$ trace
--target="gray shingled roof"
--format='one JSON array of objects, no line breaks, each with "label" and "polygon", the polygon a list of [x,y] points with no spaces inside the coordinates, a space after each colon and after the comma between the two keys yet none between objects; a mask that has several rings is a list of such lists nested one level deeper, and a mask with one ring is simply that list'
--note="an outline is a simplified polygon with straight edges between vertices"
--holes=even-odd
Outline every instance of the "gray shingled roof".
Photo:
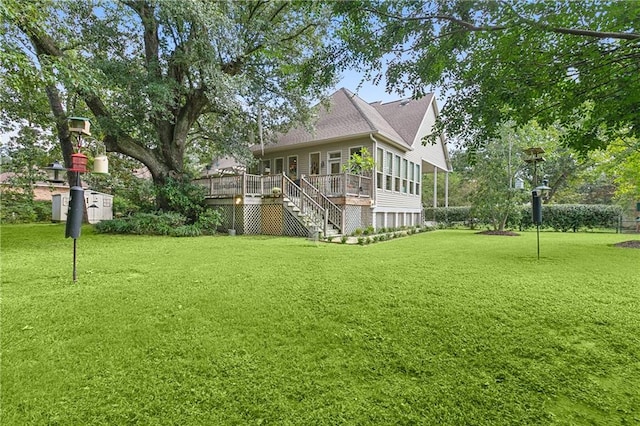
[{"label": "gray shingled roof", "polygon": [[401,100],[388,103],[372,103],[372,107],[376,109],[394,128],[409,146],[413,146],[418,132],[433,97],[433,94],[428,94],[417,100]]},{"label": "gray shingled roof", "polygon": [[379,134],[409,149],[413,144],[432,97],[431,93],[419,100],[399,101],[383,104],[378,102],[369,104],[345,88],[342,88],[330,96],[328,109],[320,106],[314,132],[310,132],[301,127],[295,128],[280,136],[277,143],[269,145],[264,148],[284,147],[315,141],[319,142],[332,140],[370,133]]}]

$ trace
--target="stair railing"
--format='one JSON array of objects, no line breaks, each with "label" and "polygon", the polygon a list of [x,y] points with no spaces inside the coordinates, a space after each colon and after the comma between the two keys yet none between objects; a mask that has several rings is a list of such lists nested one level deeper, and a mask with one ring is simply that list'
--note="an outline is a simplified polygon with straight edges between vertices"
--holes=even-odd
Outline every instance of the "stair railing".
[{"label": "stair railing", "polygon": [[335,204],[327,197],[314,185],[302,176],[301,181],[301,187],[303,191],[308,194],[320,205],[324,208],[327,213],[327,221],[333,226],[338,229],[340,233],[344,233],[343,226],[343,210]]},{"label": "stair railing", "polygon": [[312,223],[322,228],[324,234],[326,235],[328,227],[328,217],[326,209],[318,203],[308,194],[303,191],[301,187],[296,184],[289,178],[285,175],[283,175],[283,195],[299,208],[301,212],[309,218]]}]

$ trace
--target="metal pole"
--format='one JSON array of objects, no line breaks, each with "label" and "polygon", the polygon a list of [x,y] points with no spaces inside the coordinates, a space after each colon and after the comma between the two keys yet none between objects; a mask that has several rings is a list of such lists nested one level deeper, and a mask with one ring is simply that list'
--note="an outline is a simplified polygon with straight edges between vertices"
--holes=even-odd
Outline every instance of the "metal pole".
[{"label": "metal pole", "polygon": [[540,259],[540,255],[539,232],[539,225],[536,226],[537,230],[537,257],[538,261]]},{"label": "metal pole", "polygon": [[77,274],[76,263],[77,255],[76,257],[77,247],[77,239],[74,238],[73,243],[73,282],[75,283],[77,280]]},{"label": "metal pole", "polygon": [[[73,240],[73,272],[72,276],[73,278],[73,282],[76,283],[77,281],[77,240],[75,237]],[[77,186],[81,187],[81,183],[80,172],[76,172],[76,186]],[[84,204],[84,199],[83,202]]]}]

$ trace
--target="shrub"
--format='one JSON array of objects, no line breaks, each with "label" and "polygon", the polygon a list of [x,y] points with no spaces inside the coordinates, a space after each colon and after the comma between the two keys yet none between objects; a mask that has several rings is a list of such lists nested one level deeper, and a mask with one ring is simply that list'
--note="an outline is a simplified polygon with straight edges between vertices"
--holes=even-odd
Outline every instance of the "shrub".
[{"label": "shrub", "polygon": [[186,179],[182,180],[168,178],[166,184],[156,188],[156,195],[158,199],[165,200],[170,210],[181,214],[186,217],[189,223],[195,223],[200,215],[206,208],[206,200],[205,195],[206,189],[201,185],[195,184]]},{"label": "shrub", "polygon": [[344,234],[341,238],[341,242],[342,244],[346,244],[346,243],[348,239],[349,238],[345,235]]},{"label": "shrub", "polygon": [[[543,221],[542,226],[559,231],[566,232],[570,230],[576,232],[581,229],[606,228],[617,228],[622,210],[619,206],[601,205],[543,205],[542,216],[543,214]],[[523,206],[520,224],[520,229],[526,229],[535,226],[532,222],[530,206]]]},{"label": "shrub", "polygon": [[37,216],[34,207],[34,203],[30,195],[9,191],[3,191],[1,195],[2,201],[2,207],[0,210],[0,220],[4,223],[19,223],[32,222],[36,221]]},{"label": "shrub", "polygon": [[364,245],[365,241],[365,237],[361,237],[361,236],[357,238],[357,244],[360,245]]},{"label": "shrub", "polygon": [[106,221],[102,221],[95,225],[96,232],[101,233],[128,234],[155,235],[170,235],[174,229],[183,226],[186,222],[186,218],[178,213],[170,212],[161,214],[145,213],[139,213],[135,215]]},{"label": "shrub", "polygon": [[202,235],[202,231],[201,231],[200,227],[195,224],[189,225],[183,225],[172,229],[170,233],[171,236],[180,237],[194,237]]},{"label": "shrub", "polygon": [[456,224],[468,224],[473,222],[473,219],[470,206],[464,206],[462,207],[440,207],[434,208],[432,207],[424,209],[424,216],[425,220],[434,220],[445,227],[450,227]]},{"label": "shrub", "polygon": [[219,210],[208,208],[199,214],[195,225],[201,230],[202,234],[208,235],[212,235],[216,233],[216,229],[222,222],[222,216]]}]

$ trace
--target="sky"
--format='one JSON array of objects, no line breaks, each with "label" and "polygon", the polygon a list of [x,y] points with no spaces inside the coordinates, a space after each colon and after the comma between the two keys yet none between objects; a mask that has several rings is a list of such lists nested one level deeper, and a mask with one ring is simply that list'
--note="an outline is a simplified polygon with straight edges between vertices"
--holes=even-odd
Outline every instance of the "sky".
[{"label": "sky", "polygon": [[[333,93],[343,87],[358,95],[360,98],[369,103],[380,101],[384,103],[412,97],[411,92],[405,92],[404,94],[392,93],[386,93],[385,87],[387,82],[383,77],[377,86],[368,81],[363,82],[364,72],[360,72],[356,70],[348,70],[343,73],[339,82],[329,94]],[[436,88],[435,92],[436,100],[439,110],[441,110],[446,100],[446,96],[444,96]]]},{"label": "sky", "polygon": [[363,76],[364,73],[352,70],[343,73],[340,82],[336,85],[335,90],[337,90],[343,87],[353,92],[368,103],[379,101],[386,102],[394,101],[410,96],[408,95],[404,96],[394,93],[390,94],[386,93],[385,88],[386,83],[384,78],[380,81],[379,85],[375,86],[369,82],[362,82]]}]

